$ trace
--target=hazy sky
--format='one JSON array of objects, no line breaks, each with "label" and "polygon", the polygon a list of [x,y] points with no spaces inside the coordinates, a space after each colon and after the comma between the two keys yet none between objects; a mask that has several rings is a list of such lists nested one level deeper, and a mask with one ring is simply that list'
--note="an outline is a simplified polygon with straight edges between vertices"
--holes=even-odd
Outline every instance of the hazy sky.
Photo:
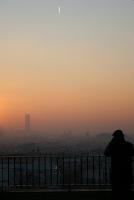
[{"label": "hazy sky", "polygon": [[[66,129],[70,129],[82,131],[89,130],[94,133],[96,132],[111,131],[117,128],[122,128],[126,131],[133,132],[134,128],[134,28],[134,1],[130,0],[0,0],[0,125],[9,128],[19,128],[23,127],[23,117],[26,111],[32,114],[33,128],[62,130]],[[59,6],[62,12],[59,15]]]}]

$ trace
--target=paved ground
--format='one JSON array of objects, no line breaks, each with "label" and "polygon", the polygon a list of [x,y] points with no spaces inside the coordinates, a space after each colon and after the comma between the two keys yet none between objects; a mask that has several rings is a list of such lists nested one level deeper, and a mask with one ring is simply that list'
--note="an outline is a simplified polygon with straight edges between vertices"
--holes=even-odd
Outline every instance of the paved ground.
[{"label": "paved ground", "polygon": [[19,200],[72,200],[70,199],[75,200],[75,199],[79,200],[102,200],[109,200],[111,195],[110,196],[110,192],[48,192],[50,193],[44,192],[45,193],[41,192],[29,193],[23,193],[20,192],[16,193],[1,193],[1,195],[0,199],[6,200],[10,199]]},{"label": "paved ground", "polygon": [[94,200],[101,199],[106,200],[104,199],[109,199],[109,195],[110,196],[107,192],[105,195],[101,193],[97,194],[97,195],[94,193],[90,193],[90,194],[86,192],[87,193],[80,193],[82,192],[78,193],[80,192],[74,193],[67,192],[63,193],[63,192],[61,193],[7,193],[9,194],[5,193],[5,194],[3,193],[1,197],[3,196],[3,198],[0,198],[1,199],[6,200],[6,199],[23,200],[72,200],[70,199],[74,200],[77,199],[77,200],[81,199],[79,200],[88,200],[86,199]]},{"label": "paved ground", "polygon": [[[26,193],[22,192],[12,193],[0,193],[0,200],[2,199],[5,200],[11,199],[16,200],[77,200],[110,200],[111,194],[111,192],[106,191],[108,192],[98,191],[96,192],[94,191],[90,192],[43,192],[37,192],[31,193],[33,192]],[[134,195],[133,196],[134,198]]]}]

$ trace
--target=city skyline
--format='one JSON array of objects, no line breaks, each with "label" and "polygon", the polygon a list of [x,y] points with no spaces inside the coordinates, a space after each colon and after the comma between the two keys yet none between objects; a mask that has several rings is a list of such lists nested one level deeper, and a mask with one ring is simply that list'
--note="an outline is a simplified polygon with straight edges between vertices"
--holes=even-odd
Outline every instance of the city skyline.
[{"label": "city skyline", "polygon": [[126,132],[133,133],[134,111],[134,58],[133,54],[134,50],[134,2],[130,0],[114,0],[110,1],[104,0],[88,0],[43,0],[31,0],[27,1],[7,0],[0,0],[0,25],[1,29],[0,40],[0,53],[1,57],[0,62],[1,71],[0,76],[0,125],[9,129],[15,127],[16,129],[22,127],[22,122],[25,111],[28,111],[32,117],[32,125],[33,129],[45,130],[64,130],[69,129],[77,131],[89,130],[93,133],[102,132],[106,131],[111,132],[116,129],[121,128]]}]

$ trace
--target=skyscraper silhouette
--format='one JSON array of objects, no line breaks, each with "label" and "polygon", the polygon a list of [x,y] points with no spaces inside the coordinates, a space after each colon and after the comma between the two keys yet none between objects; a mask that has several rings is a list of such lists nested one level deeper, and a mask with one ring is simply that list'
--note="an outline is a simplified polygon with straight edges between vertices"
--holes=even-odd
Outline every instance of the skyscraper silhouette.
[{"label": "skyscraper silhouette", "polygon": [[25,131],[30,131],[30,114],[29,113],[25,113]]}]

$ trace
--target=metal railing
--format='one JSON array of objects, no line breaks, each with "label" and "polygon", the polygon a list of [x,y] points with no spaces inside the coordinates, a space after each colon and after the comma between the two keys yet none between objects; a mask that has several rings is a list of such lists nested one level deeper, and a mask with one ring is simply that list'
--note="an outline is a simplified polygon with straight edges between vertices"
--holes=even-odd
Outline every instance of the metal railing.
[{"label": "metal railing", "polygon": [[110,159],[100,155],[98,156],[58,156],[60,157],[54,156],[0,156],[0,191],[12,191],[28,189],[28,190],[41,189],[47,189],[45,190],[52,189],[87,189],[85,188],[91,189],[96,188],[100,189],[105,188],[110,188]]}]

